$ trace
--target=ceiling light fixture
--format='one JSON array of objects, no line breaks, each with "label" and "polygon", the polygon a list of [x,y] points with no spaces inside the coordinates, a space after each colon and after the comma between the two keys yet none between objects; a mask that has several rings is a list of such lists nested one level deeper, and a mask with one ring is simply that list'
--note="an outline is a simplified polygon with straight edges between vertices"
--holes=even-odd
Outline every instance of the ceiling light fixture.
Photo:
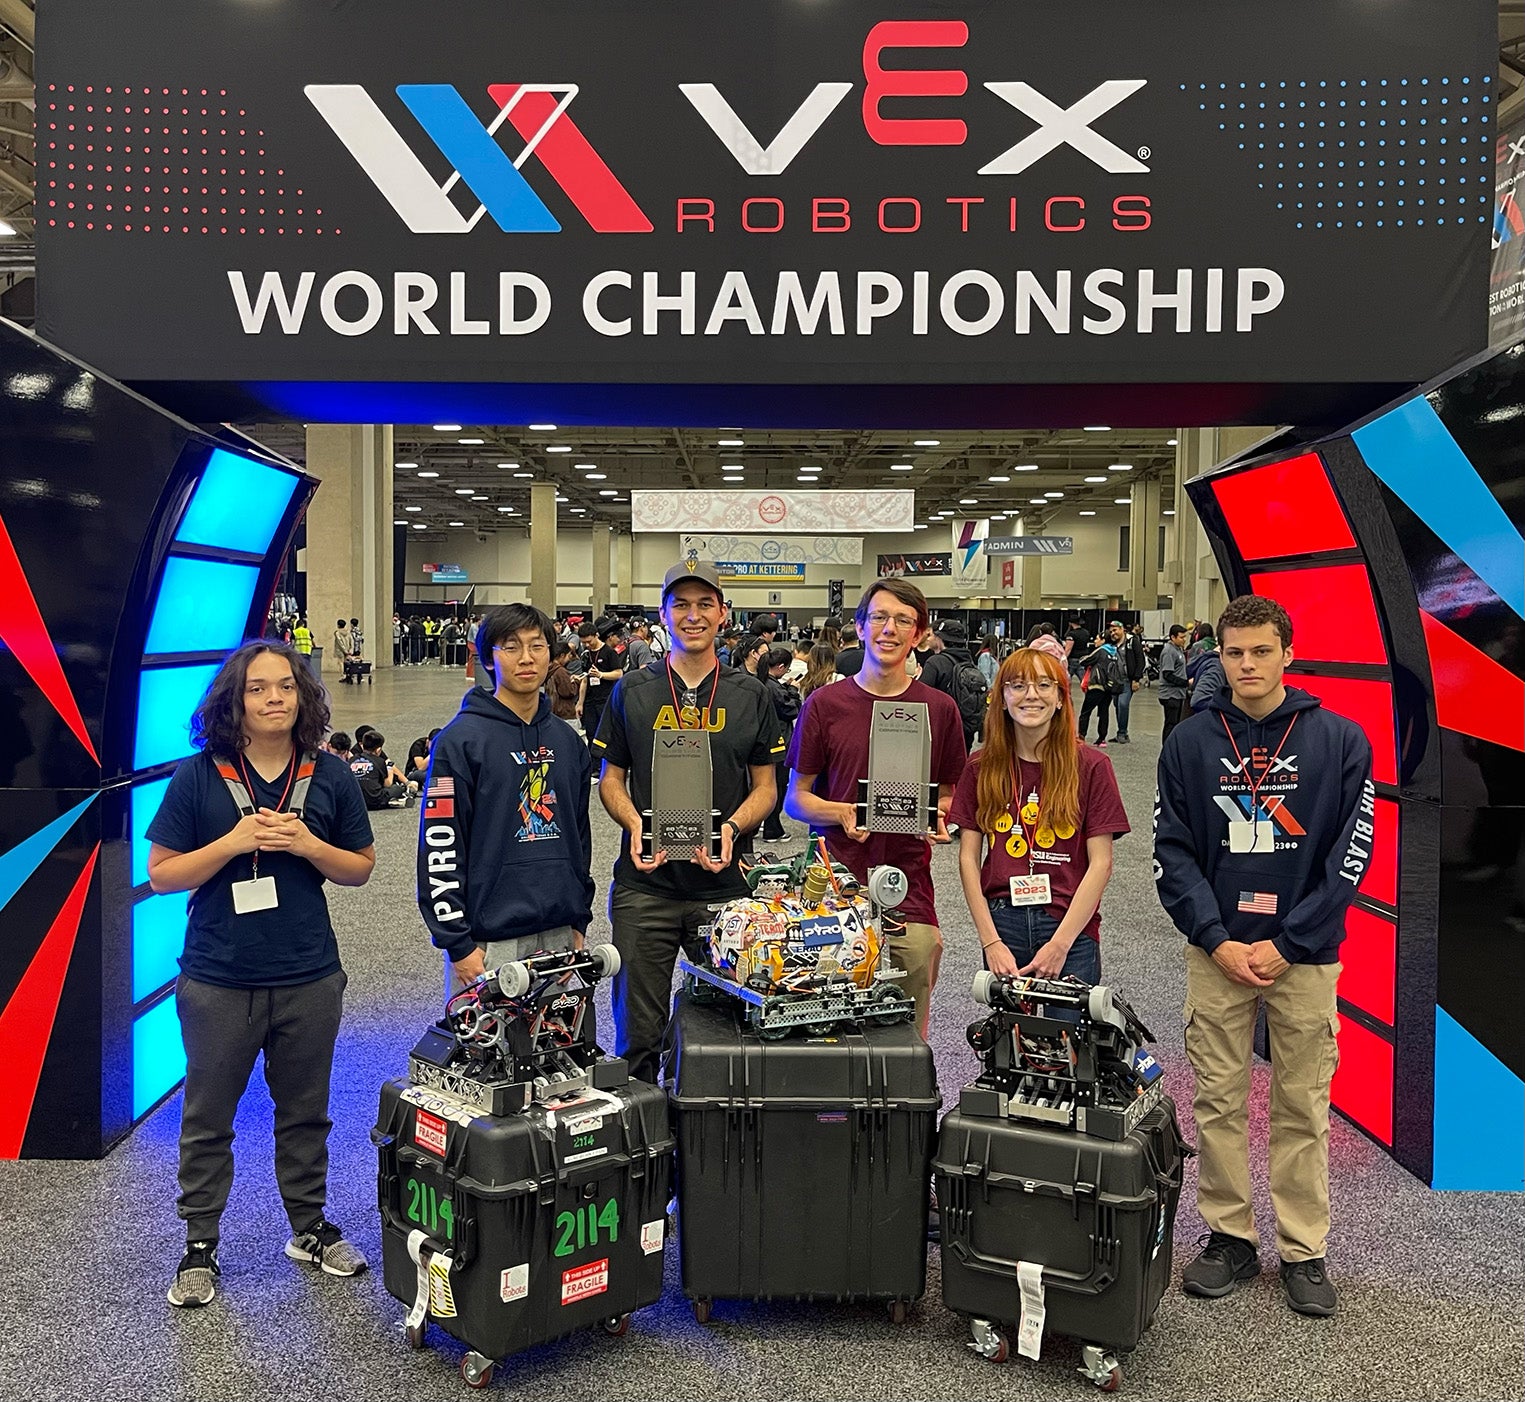
[{"label": "ceiling light fixture", "polygon": [[744,470],[744,465],[739,463],[721,464],[721,471],[729,471],[740,472]]},{"label": "ceiling light fixture", "polygon": [[415,462],[395,462],[394,467],[398,470],[407,470],[416,469],[419,465]]},{"label": "ceiling light fixture", "polygon": [[556,503],[567,503],[570,499],[564,495],[558,494],[555,498]]},{"label": "ceiling light fixture", "polygon": [[607,480],[607,474],[599,472],[593,472],[588,474],[585,480],[592,481],[596,481]]},{"label": "ceiling light fixture", "polygon": [[500,469],[507,470],[516,469],[520,466],[518,462],[500,462],[495,465]]},{"label": "ceiling light fixture", "polygon": [[1106,432],[1111,431],[1110,426],[1093,425],[1091,426],[1083,426],[1083,431],[1090,432]]},{"label": "ceiling light fixture", "polygon": [[475,490],[474,488],[467,487],[465,488],[454,489],[455,494],[469,496],[474,494]]},{"label": "ceiling light fixture", "polygon": [[459,424],[436,424],[432,426],[435,432],[444,432],[459,433],[463,426]]},{"label": "ceiling light fixture", "polygon": [[891,464],[889,470],[897,472],[904,472],[914,470],[914,464],[907,463]]},{"label": "ceiling light fixture", "polygon": [[1088,516],[1093,517],[1098,513],[1094,510],[1081,510],[1078,514],[1081,516]]},{"label": "ceiling light fixture", "polygon": [[499,506],[497,509],[500,513],[509,514],[514,512],[516,509],[511,506]]},{"label": "ceiling light fixture", "polygon": [[427,470],[422,470],[417,474],[420,479],[434,479],[440,476],[439,471]]},{"label": "ceiling light fixture", "polygon": [[528,430],[534,432],[549,432],[556,431],[557,425],[549,423],[533,423],[528,425]]},{"label": "ceiling light fixture", "polygon": [[979,504],[978,499],[974,498],[959,499],[959,505],[973,506]]},{"label": "ceiling light fixture", "polygon": [[618,489],[601,489],[599,493],[600,497],[613,497],[618,496]]},{"label": "ceiling light fixture", "polygon": [[485,444],[485,439],[474,437],[462,437],[457,440],[459,444],[463,445],[474,446]]},{"label": "ceiling light fixture", "polygon": [[914,446],[926,448],[940,446],[940,440],[930,439],[913,440]]},{"label": "ceiling light fixture", "polygon": [[446,524],[452,527],[463,527],[466,523],[462,521],[451,521]]},{"label": "ceiling light fixture", "polygon": [[1109,466],[1108,471],[1115,472],[1123,472],[1132,470],[1132,464],[1118,463]]},{"label": "ceiling light fixture", "polygon": [[1100,484],[1104,483],[1109,479],[1102,475],[1091,475],[1084,478],[1084,482],[1088,484]]},{"label": "ceiling light fixture", "polygon": [[532,479],[534,474],[530,471],[525,471],[521,470],[514,473],[514,477],[518,479]]},{"label": "ceiling light fixture", "polygon": [[486,495],[477,494],[470,497],[469,499],[474,502],[484,502],[489,499]]},{"label": "ceiling light fixture", "polygon": [[1131,498],[1119,498],[1114,500],[1114,504],[1119,505],[1131,505]]},{"label": "ceiling light fixture", "polygon": [[1027,463],[1025,464],[1018,464],[1014,466],[1014,471],[1023,472],[1039,471],[1039,464],[1033,463]]},{"label": "ceiling light fixture", "polygon": [[594,463],[589,462],[585,463],[577,463],[573,466],[578,470],[591,471],[596,470],[598,465]]},{"label": "ceiling light fixture", "polygon": [[1165,516],[1172,517],[1176,515],[1176,511],[1173,509],[1166,509],[1161,514]]},{"label": "ceiling light fixture", "polygon": [[1046,497],[1030,498],[1030,505],[1044,506],[1049,504]]},{"label": "ceiling light fixture", "polygon": [[744,440],[738,439],[723,439],[717,441],[717,446],[724,447],[745,447]]},{"label": "ceiling light fixture", "polygon": [[403,509],[408,512],[419,512],[423,509],[421,506],[413,505],[406,505]]},{"label": "ceiling light fixture", "polygon": [[1057,490],[1053,490],[1045,493],[1044,496],[1049,499],[1058,499],[1063,497],[1064,495],[1063,491]]},{"label": "ceiling light fixture", "polygon": [[572,447],[568,445],[549,445],[546,449],[546,453],[557,454],[567,454],[573,451]]},{"label": "ceiling light fixture", "polygon": [[1179,441],[1177,438],[1172,437],[1166,440],[1167,446],[1177,446]]},{"label": "ceiling light fixture", "polygon": [[394,519],[394,526],[410,524],[404,519]]},{"label": "ceiling light fixture", "polygon": [[991,475],[986,480],[991,483],[1008,483],[1012,479],[1007,475]]}]

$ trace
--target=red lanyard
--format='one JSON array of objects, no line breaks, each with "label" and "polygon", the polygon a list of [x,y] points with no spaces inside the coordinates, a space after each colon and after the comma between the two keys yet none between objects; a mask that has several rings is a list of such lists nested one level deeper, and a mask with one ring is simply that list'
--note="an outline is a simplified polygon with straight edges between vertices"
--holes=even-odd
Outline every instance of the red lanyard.
[{"label": "red lanyard", "polygon": [[[1014,795],[1016,810],[1016,820],[1020,827],[1027,849],[1029,875],[1033,875],[1033,854],[1037,829],[1036,823],[1030,834],[1023,813],[1025,800],[1022,794],[1022,759],[1014,755],[1015,764],[1014,779]],[[1033,793],[1038,794],[1038,784],[1034,784]],[[1039,766],[1039,784],[1041,784],[1041,760]],[[1041,822],[1041,796],[1039,796],[1040,816]]]},{"label": "red lanyard", "polygon": [[[709,701],[704,710],[701,724],[697,728],[707,730],[711,728],[711,720],[720,672],[718,660],[713,675]],[[682,728],[682,709],[673,679],[674,673],[670,661],[666,666],[667,675],[674,708],[674,715],[678,722],[678,729]],[[698,697],[698,688],[685,688],[694,691],[696,704]]]},{"label": "red lanyard", "polygon": [[[294,745],[287,775],[286,785],[276,809],[277,813],[283,811],[294,781],[298,766],[298,753]],[[255,792],[242,753],[238,757],[238,762],[250,800],[258,808]],[[258,880],[259,851],[257,847],[251,855],[253,879]]]},{"label": "red lanyard", "polygon": [[1294,726],[1300,712],[1294,714],[1275,751],[1263,771],[1259,780],[1252,780],[1248,763],[1244,760],[1223,712],[1218,711],[1242,773],[1250,787],[1251,806],[1250,821],[1254,823],[1260,805],[1258,795],[1260,787],[1271,771],[1272,764],[1280,758],[1281,752]]}]

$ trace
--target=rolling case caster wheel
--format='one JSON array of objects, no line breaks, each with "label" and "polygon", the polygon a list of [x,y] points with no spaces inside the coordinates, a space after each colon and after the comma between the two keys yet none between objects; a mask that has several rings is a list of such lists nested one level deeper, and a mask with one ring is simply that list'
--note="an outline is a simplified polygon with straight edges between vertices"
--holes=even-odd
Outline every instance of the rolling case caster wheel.
[{"label": "rolling case caster wheel", "polygon": [[997,1363],[1004,1363],[1010,1356],[1010,1341],[1005,1331],[990,1321],[976,1319],[971,1321],[971,1340],[967,1347],[986,1360]]},{"label": "rolling case caster wheel", "polygon": [[1120,1363],[1116,1355],[1098,1346],[1084,1345],[1082,1349],[1082,1360],[1080,1372],[1100,1390],[1106,1392],[1115,1392],[1120,1389],[1123,1375]]},{"label": "rolling case caster wheel", "polygon": [[891,1323],[898,1326],[906,1322],[908,1315],[908,1305],[906,1301],[897,1299],[888,1302],[887,1311]]},{"label": "rolling case caster wheel", "polygon": [[409,1348],[416,1351],[423,1350],[426,1346],[427,1322],[422,1322],[416,1325],[404,1324],[405,1339]]},{"label": "rolling case caster wheel", "polygon": [[469,1351],[461,1357],[460,1370],[463,1381],[473,1389],[484,1389],[490,1385],[494,1371],[494,1361],[480,1354]]},{"label": "rolling case caster wheel", "polygon": [[696,1323],[703,1325],[709,1323],[712,1313],[712,1301],[706,1297],[696,1298],[692,1303],[692,1310]]},{"label": "rolling case caster wheel", "polygon": [[629,1330],[631,1319],[631,1315],[627,1313],[622,1315],[610,1317],[600,1322],[602,1330],[611,1337],[623,1337]]}]

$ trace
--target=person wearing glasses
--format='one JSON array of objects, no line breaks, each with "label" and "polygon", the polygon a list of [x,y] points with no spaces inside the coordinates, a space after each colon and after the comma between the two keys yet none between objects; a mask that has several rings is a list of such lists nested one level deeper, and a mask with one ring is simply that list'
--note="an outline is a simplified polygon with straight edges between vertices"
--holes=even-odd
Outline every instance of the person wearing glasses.
[{"label": "person wearing glasses", "polygon": [[859,780],[868,776],[873,707],[889,697],[928,706],[932,745],[931,780],[938,785],[938,828],[932,841],[949,842],[945,817],[967,756],[961,712],[951,696],[908,676],[907,659],[930,632],[930,613],[923,593],[910,581],[890,578],[873,583],[862,596],[855,611],[864,654],[861,669],[842,684],[815,689],[807,699],[796,725],[788,759],[792,774],[785,812],[824,835],[829,852],[865,883],[871,868],[886,863],[900,868],[908,877],[909,895],[887,922],[891,958],[907,975],[902,989],[915,1000],[917,1025],[924,1038],[927,1034],[931,1000],[943,948],[930,871],[931,859],[928,839],[900,834],[870,833],[859,828],[856,818]]},{"label": "person wearing glasses", "polygon": [[[715,645],[728,614],[716,565],[698,560],[673,565],[664,578],[660,612],[672,643],[667,655],[625,675],[613,687],[592,749],[601,762],[600,797],[608,814],[622,830],[621,851],[614,869],[609,909],[614,941],[623,961],[612,988],[616,1054],[627,1059],[631,1076],[655,1083],[671,1002],[673,968],[680,948],[702,960],[699,928],[710,923],[714,906],[750,893],[735,858],[775,807],[775,765],[786,752],[784,729],[766,688],[752,673],[720,664]],[[643,812],[651,807],[653,758],[659,735],[681,730],[709,732],[712,773],[712,808],[721,815],[718,857],[697,846],[690,858],[666,852],[645,856]]]},{"label": "person wearing glasses", "polygon": [[543,950],[557,952],[582,947],[593,909],[592,839],[589,821],[591,758],[577,731],[553,713],[552,701],[544,693],[555,633],[551,619],[534,607],[516,603],[488,611],[474,639],[480,667],[495,689],[472,688],[463,699],[459,713],[434,739],[424,791],[417,859],[417,901],[432,940],[448,956],[455,985],[462,985],[505,963]]},{"label": "person wearing glasses", "polygon": [[959,874],[987,966],[995,974],[1045,978],[1074,977],[1093,984],[1100,979],[1100,902],[1113,870],[1113,840],[1131,831],[1109,757],[1078,739],[1065,662],[1046,651],[1023,647],[1000,665],[986,717],[984,746],[970,758],[957,787],[948,820],[960,827]]}]

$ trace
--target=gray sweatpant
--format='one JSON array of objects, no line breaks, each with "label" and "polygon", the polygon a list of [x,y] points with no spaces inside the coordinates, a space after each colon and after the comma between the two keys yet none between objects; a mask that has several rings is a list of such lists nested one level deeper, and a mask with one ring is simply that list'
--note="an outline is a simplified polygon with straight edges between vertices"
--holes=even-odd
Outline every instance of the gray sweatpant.
[{"label": "gray sweatpant", "polygon": [[264,1052],[264,1073],[274,1106],[275,1175],[293,1233],[309,1230],[323,1217],[326,1200],[330,1078],[347,977],[342,971],[307,984],[235,990],[179,976],[176,986],[176,1002],[187,1059],[180,1145],[178,1214],[186,1223],[188,1241],[216,1240],[234,1176],[234,1117],[259,1053]]}]

